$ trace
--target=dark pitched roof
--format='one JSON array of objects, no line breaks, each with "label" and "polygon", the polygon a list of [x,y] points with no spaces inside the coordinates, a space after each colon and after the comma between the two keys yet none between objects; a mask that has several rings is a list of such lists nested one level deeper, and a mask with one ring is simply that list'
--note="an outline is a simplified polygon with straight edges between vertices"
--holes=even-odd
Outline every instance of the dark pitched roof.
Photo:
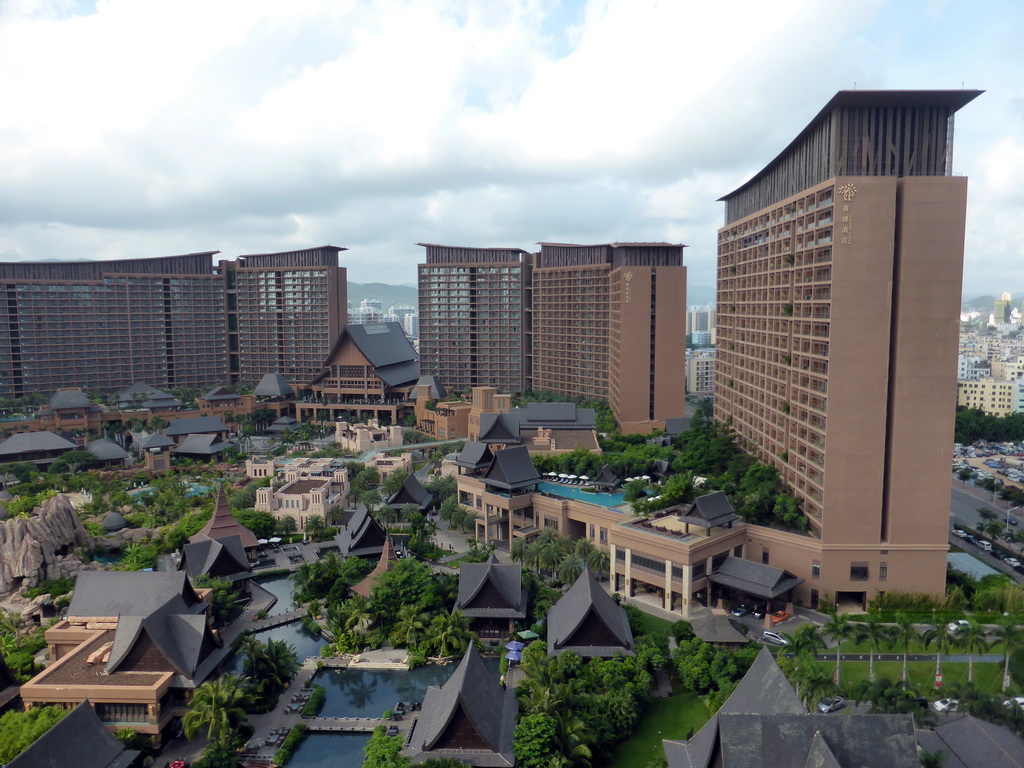
[{"label": "dark pitched roof", "polygon": [[[945,764],[946,768],[954,768],[953,758],[967,768],[1021,768],[1024,764],[1024,740],[1007,729],[968,715],[948,721],[934,729],[934,734],[942,745],[938,747],[947,753]],[[928,732],[918,731],[918,737]],[[926,747],[932,752],[937,751],[932,747]]]},{"label": "dark pitched roof", "polygon": [[722,526],[740,519],[723,491],[704,495],[697,498],[691,507],[688,514],[680,517],[681,521],[708,528]]},{"label": "dark pitched roof", "polygon": [[203,610],[202,603],[183,572],[81,571],[76,577],[75,586],[67,612],[68,617],[91,617],[146,616],[161,610],[168,610],[180,613],[198,613]]},{"label": "dark pitched roof", "polygon": [[458,466],[474,469],[481,469],[487,467],[492,463],[494,456],[489,447],[484,443],[472,441],[467,441],[464,445],[463,449],[457,456],[455,462]]},{"label": "dark pitched roof", "polygon": [[165,430],[166,436],[174,436],[209,433],[228,432],[227,428],[219,415],[194,417],[174,420]]},{"label": "dark pitched roof", "polygon": [[[475,766],[514,766],[512,743],[515,716],[518,708],[514,689],[504,690],[496,678],[488,672],[473,643],[449,679],[440,688],[431,686],[425,694],[421,714],[411,735],[406,754],[416,763],[430,758],[451,757]],[[448,745],[453,729],[472,732],[486,745],[486,749],[460,749]]]},{"label": "dark pitched roof", "polygon": [[98,459],[102,461],[107,461],[122,460],[129,457],[129,453],[111,439],[104,438],[91,441],[85,449]]},{"label": "dark pitched roof", "polygon": [[688,742],[664,742],[669,768],[705,768],[717,764],[738,768],[763,767],[765,756],[771,756],[773,768],[863,768],[882,765],[894,768],[911,768],[918,765],[912,717],[908,715],[849,715],[841,717],[808,713],[766,647],[762,649],[756,660],[718,712]]},{"label": "dark pitched roof", "polygon": [[729,555],[717,569],[707,577],[712,582],[721,586],[726,586],[765,599],[776,599],[804,581],[787,571]]},{"label": "dark pitched roof", "polygon": [[519,415],[513,412],[507,413],[480,413],[480,422],[479,441],[484,443],[505,444],[520,443],[520,422]]},{"label": "dark pitched roof", "polygon": [[241,524],[232,514],[224,491],[221,488],[218,492],[215,508],[210,519],[199,532],[190,538],[190,542],[196,542],[204,538],[219,540],[227,539],[234,536],[239,536],[244,549],[258,548],[257,538],[251,530]]},{"label": "dark pitched roof", "polygon": [[139,443],[139,447],[144,450],[150,450],[150,449],[174,446],[175,442],[169,438],[159,433],[154,433],[149,435]]},{"label": "dark pitched roof", "polygon": [[177,569],[186,571],[193,580],[205,574],[210,574],[217,577],[238,578],[248,578],[252,570],[239,534],[216,539],[204,538],[185,544],[182,548],[182,553]]},{"label": "dark pitched roof", "polygon": [[463,563],[459,569],[459,589],[455,607],[470,618],[487,617],[522,619],[526,614],[526,602],[522,582],[522,567],[519,563],[507,564],[499,563],[493,553],[485,563]]},{"label": "dark pitched roof", "polygon": [[287,381],[281,373],[269,373],[264,375],[252,393],[258,397],[281,397],[294,395],[294,391]]},{"label": "dark pitched roof", "polygon": [[416,383],[416,387],[429,387],[429,396],[431,399],[440,400],[447,397],[447,391],[437,376],[429,375],[422,375]]},{"label": "dark pitched roof", "polygon": [[79,447],[71,441],[52,432],[46,431],[15,434],[0,443],[0,456],[14,455],[25,453],[64,450],[73,450]]},{"label": "dark pitched roof", "polygon": [[136,751],[129,751],[107,730],[90,704],[86,699],[20,754],[7,764],[7,768],[66,768],[72,765],[76,768],[128,768],[140,754]]},{"label": "dark pitched roof", "polygon": [[222,440],[217,434],[189,434],[179,445],[172,449],[172,453],[192,455],[212,456],[229,447],[233,444]]},{"label": "dark pitched roof", "polygon": [[108,674],[114,672],[127,661],[138,644],[148,641],[159,649],[176,673],[189,680],[194,678],[201,664],[213,650],[221,647],[212,634],[205,615],[193,615],[164,611],[160,611],[146,616],[120,616],[105,669]]},{"label": "dark pitched roof", "polygon": [[86,394],[79,389],[68,389],[64,390],[57,390],[51,398],[48,404],[49,410],[55,410],[77,408],[89,409],[94,405],[89,399]]},{"label": "dark pitched roof", "polygon": [[116,397],[119,402],[133,400],[136,396],[149,397],[157,395],[164,395],[167,394],[145,383],[137,382],[117,393]]},{"label": "dark pitched roof", "polygon": [[141,407],[153,410],[153,409],[180,408],[184,403],[170,395],[161,393],[159,396],[154,396],[141,404]]},{"label": "dark pitched roof", "polygon": [[362,354],[375,368],[374,373],[389,386],[393,387],[415,383],[419,377],[419,366],[417,354],[398,322],[346,326],[331,355],[340,347],[346,337],[350,338]]},{"label": "dark pitched roof", "polygon": [[596,478],[591,480],[591,484],[609,487],[615,487],[619,484],[620,479],[611,469],[609,465],[605,464],[600,471]]},{"label": "dark pitched roof", "polygon": [[483,481],[486,485],[508,490],[513,490],[525,487],[536,483],[541,479],[534,465],[527,447],[520,445],[495,452],[493,461],[483,477]]},{"label": "dark pitched roof", "polygon": [[767,647],[762,647],[756,659],[719,711],[721,713],[748,714],[807,714],[806,710],[799,698]]},{"label": "dark pitched roof", "polygon": [[[557,655],[567,650],[572,650],[582,657],[600,656],[609,657],[620,651],[632,656],[634,643],[625,608],[616,604],[612,597],[600,586],[590,569],[586,568],[573,585],[548,611],[548,655]],[[591,645],[578,631],[584,629],[586,635],[595,628],[607,639],[604,645]]]},{"label": "dark pitched roof", "polygon": [[241,396],[231,391],[227,387],[219,386],[221,387],[216,387],[203,395],[201,399],[208,401],[217,401],[236,400]]},{"label": "dark pitched roof", "polygon": [[335,538],[342,555],[347,556],[374,557],[380,555],[387,540],[387,534],[383,527],[372,517],[365,505],[359,504],[351,518]]},{"label": "dark pitched roof", "polygon": [[433,502],[433,495],[426,490],[414,473],[409,473],[399,490],[386,502],[388,506],[403,506],[407,504],[415,504],[423,511]]},{"label": "dark pitched roof", "polygon": [[690,417],[672,417],[665,419],[665,432],[670,438],[687,431],[690,425]]},{"label": "dark pitched roof", "polygon": [[515,409],[511,412],[519,414],[521,429],[543,427],[563,429],[594,429],[596,422],[596,409],[578,407],[575,403],[570,402],[560,403],[548,403],[530,402],[523,408]]},{"label": "dark pitched roof", "polygon": [[702,640],[709,643],[746,643],[748,639],[737,627],[736,623],[729,616],[709,613],[695,617],[690,620],[693,633]]}]

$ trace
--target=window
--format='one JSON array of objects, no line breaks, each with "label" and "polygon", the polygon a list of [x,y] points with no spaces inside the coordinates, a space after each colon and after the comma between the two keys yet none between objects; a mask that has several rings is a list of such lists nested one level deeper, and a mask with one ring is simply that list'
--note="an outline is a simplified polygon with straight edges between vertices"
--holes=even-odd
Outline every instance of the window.
[{"label": "window", "polygon": [[588,534],[588,538],[592,541],[595,537],[595,527],[593,524],[589,524]]},{"label": "window", "polygon": [[706,575],[706,561],[702,561],[697,563],[692,566],[692,572],[691,576],[694,580],[702,578]]},{"label": "window", "polygon": [[608,532],[606,528],[601,527],[599,530],[599,540],[601,544],[608,544]]},{"label": "window", "polygon": [[544,521],[544,527],[558,529],[558,521],[553,519],[545,518]]},{"label": "window", "polygon": [[735,547],[733,551],[733,555],[738,558],[742,558],[743,545],[740,545]]},{"label": "window", "polygon": [[887,562],[881,562],[879,565],[879,581],[883,582],[887,580]]},{"label": "window", "polygon": [[762,547],[762,564],[766,565],[770,565],[770,560],[769,549],[766,547]]},{"label": "window", "polygon": [[814,560],[811,567],[811,579],[816,580],[820,578],[820,569],[821,571],[820,561]]},{"label": "window", "polygon": [[869,564],[865,562],[852,562],[850,568],[850,581],[865,581],[869,579]]},{"label": "window", "polygon": [[817,610],[819,606],[819,593],[817,589],[812,589],[810,595],[810,607],[815,610]]}]

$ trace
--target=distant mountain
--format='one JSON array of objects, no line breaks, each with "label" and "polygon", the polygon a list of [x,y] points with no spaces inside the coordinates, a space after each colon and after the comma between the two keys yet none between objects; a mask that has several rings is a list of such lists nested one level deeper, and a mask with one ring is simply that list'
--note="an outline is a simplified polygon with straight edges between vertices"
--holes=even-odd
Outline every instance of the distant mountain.
[{"label": "distant mountain", "polygon": [[963,300],[961,310],[963,312],[977,311],[983,313],[990,313],[993,311],[995,298],[994,296],[986,295],[967,300]]},{"label": "distant mountain", "polygon": [[363,284],[348,282],[348,302],[356,309],[364,299],[379,299],[385,312],[392,306],[418,306],[418,289],[414,286],[371,283]]}]

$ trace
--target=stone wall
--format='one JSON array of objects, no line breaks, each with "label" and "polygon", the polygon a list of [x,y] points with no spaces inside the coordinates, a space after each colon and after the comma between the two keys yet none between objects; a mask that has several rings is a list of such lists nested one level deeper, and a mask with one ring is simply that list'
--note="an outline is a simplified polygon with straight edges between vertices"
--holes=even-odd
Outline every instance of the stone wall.
[{"label": "stone wall", "polygon": [[29,519],[13,518],[0,522],[0,598],[20,589],[34,586],[42,581],[72,575],[81,567],[80,561],[71,555],[72,548],[86,544],[89,538],[68,498],[60,494],[47,500],[34,509]]}]

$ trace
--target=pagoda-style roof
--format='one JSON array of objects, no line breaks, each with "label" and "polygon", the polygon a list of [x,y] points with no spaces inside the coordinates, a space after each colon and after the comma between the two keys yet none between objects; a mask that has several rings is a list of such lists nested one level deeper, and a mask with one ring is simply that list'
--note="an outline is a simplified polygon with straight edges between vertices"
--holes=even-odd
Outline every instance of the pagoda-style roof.
[{"label": "pagoda-style roof", "polygon": [[75,585],[67,612],[67,617],[84,618],[107,618],[130,615],[146,616],[159,611],[196,614],[204,612],[204,605],[183,572],[165,571],[140,572],[126,571],[83,571],[76,576]]},{"label": "pagoda-style roof", "polygon": [[767,600],[777,599],[785,595],[804,581],[787,571],[729,555],[714,572],[706,577],[714,584],[730,588]]},{"label": "pagoda-style roof", "polygon": [[153,671],[154,659],[162,657],[160,665],[166,672],[172,670],[186,680],[193,680],[196,676],[200,666],[213,652],[222,647],[222,643],[213,635],[205,615],[185,614],[159,611],[147,616],[123,616],[119,618],[105,668],[107,675],[119,670],[128,671]]},{"label": "pagoda-style roof", "polygon": [[613,599],[600,585],[587,567],[574,584],[550,609],[548,615],[548,655],[558,655],[569,649],[583,657],[610,657],[618,653],[633,655],[634,642],[625,608],[615,603]]},{"label": "pagoda-style roof", "polygon": [[410,472],[397,492],[390,497],[385,503],[391,507],[399,508],[408,504],[416,505],[424,513],[433,502],[433,495],[426,490],[414,473]]},{"label": "pagoda-style roof", "polygon": [[136,763],[140,753],[134,750],[126,750],[124,746],[104,725],[87,698],[16,757],[7,764],[7,768],[114,768],[128,768]]},{"label": "pagoda-style roof", "polygon": [[494,456],[487,444],[473,441],[467,441],[464,445],[463,449],[457,456],[455,460],[456,465],[462,467],[475,470],[485,469],[490,466],[493,461]]},{"label": "pagoda-style roof", "polygon": [[187,455],[212,456],[232,446],[232,443],[221,440],[217,434],[189,434],[178,446],[172,449],[172,453]]},{"label": "pagoda-style roof", "polygon": [[724,491],[719,491],[698,497],[685,515],[678,517],[681,521],[709,529],[730,524],[740,519],[728,499]]},{"label": "pagoda-style roof", "polygon": [[200,398],[207,401],[218,401],[222,402],[240,399],[240,396],[222,385],[209,391]]},{"label": "pagoda-style roof", "polygon": [[389,387],[413,386],[419,378],[419,368],[418,355],[403,330],[399,322],[346,325],[325,362],[324,367],[330,367],[332,360],[341,355],[343,347],[347,344],[353,344],[359,352],[374,368],[374,374]]},{"label": "pagoda-style roof", "polygon": [[286,397],[294,395],[294,391],[285,378],[281,373],[269,373],[264,375],[253,391],[253,394],[258,397]]},{"label": "pagoda-style roof", "polygon": [[239,536],[245,551],[259,547],[255,534],[249,529],[238,522],[231,512],[224,490],[220,489],[217,496],[216,506],[210,519],[200,531],[189,539],[194,543],[205,538],[220,540],[229,538],[233,536]]},{"label": "pagoda-style roof", "polygon": [[91,409],[95,405],[81,389],[78,388],[58,389],[51,398],[47,407],[51,411],[70,409]]},{"label": "pagoda-style roof", "polygon": [[524,619],[526,615],[526,594],[522,584],[522,567],[519,563],[501,564],[493,553],[485,563],[463,563],[459,569],[459,590],[455,607],[469,618],[499,618]]},{"label": "pagoda-style roof", "polygon": [[227,433],[228,429],[219,415],[211,416],[192,417],[174,420],[165,430],[165,434],[172,437],[184,435],[219,433]]},{"label": "pagoda-style roof", "polygon": [[483,476],[483,480],[486,485],[508,491],[522,489],[538,483],[541,479],[532,460],[528,448],[524,445],[519,445],[495,452],[493,461]]},{"label": "pagoda-style roof", "polygon": [[503,689],[493,674],[488,671],[474,645],[470,643],[468,650],[451,677],[440,687],[430,687],[425,694],[421,714],[409,738],[405,753],[415,764],[433,758],[451,758],[475,766],[514,766],[512,739],[518,705],[514,689]]},{"label": "pagoda-style roof", "polygon": [[41,452],[69,451],[79,449],[75,443],[50,431],[40,431],[15,434],[0,443],[0,459],[7,460],[3,457]]},{"label": "pagoda-style roof", "polygon": [[217,540],[204,537],[197,541],[188,543],[183,546],[177,570],[184,570],[193,581],[205,574],[215,578],[227,578],[234,581],[251,577],[251,569],[240,535],[232,535]]},{"label": "pagoda-style roof", "polygon": [[432,375],[423,375],[416,381],[416,389],[423,387],[428,387],[428,397],[435,400],[441,400],[449,396],[439,377]]},{"label": "pagoda-style roof", "polygon": [[139,447],[143,450],[148,450],[174,446],[175,442],[162,434],[156,432],[149,435],[139,443]]},{"label": "pagoda-style roof", "polygon": [[621,480],[611,469],[609,465],[605,464],[601,469],[596,478],[592,479],[589,484],[600,487],[615,488],[620,484]]},{"label": "pagoda-style roof", "polygon": [[100,438],[90,442],[85,449],[94,456],[97,460],[104,461],[122,461],[129,457],[129,453],[114,441],[107,438]]},{"label": "pagoda-style roof", "polygon": [[392,569],[395,563],[398,559],[397,553],[389,538],[385,542],[379,561],[373,570],[359,583],[351,587],[351,591],[364,597],[368,598],[380,575]]},{"label": "pagoda-style roof", "polygon": [[365,505],[359,503],[351,518],[335,538],[342,555],[346,557],[358,556],[367,558],[380,556],[388,537],[385,529],[374,519]]},{"label": "pagoda-style roof", "polygon": [[688,741],[663,741],[669,768],[710,768],[719,764],[736,768],[762,768],[768,756],[774,768],[858,768],[883,765],[889,768],[915,768],[919,767],[912,715],[869,715],[847,714],[840,716],[807,712],[767,648],[763,648],[754,663],[718,712]]},{"label": "pagoda-style roof", "polygon": [[516,444],[520,442],[520,422],[518,415],[510,413],[481,413],[480,418],[480,425],[479,442],[490,444]]}]

